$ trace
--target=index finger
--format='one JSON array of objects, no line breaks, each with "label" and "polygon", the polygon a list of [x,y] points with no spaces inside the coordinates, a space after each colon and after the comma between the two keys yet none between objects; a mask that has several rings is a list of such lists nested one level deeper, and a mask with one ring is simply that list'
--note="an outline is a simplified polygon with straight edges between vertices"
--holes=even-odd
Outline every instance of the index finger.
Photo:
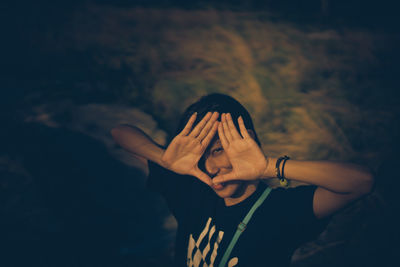
[{"label": "index finger", "polygon": [[215,122],[216,122],[219,116],[218,112],[214,112],[211,117],[206,124],[203,129],[202,129],[197,137],[200,140],[204,140],[205,137],[209,134],[210,130],[212,130]]},{"label": "index finger", "polygon": [[241,139],[241,136],[240,136],[238,131],[235,125],[234,125],[232,117],[230,113],[228,113],[227,120],[229,130],[234,139]]},{"label": "index finger", "polygon": [[201,142],[204,147],[208,147],[209,144],[213,138],[218,128],[218,126],[219,122],[217,121],[216,120],[212,126],[211,130],[209,131],[207,135]]}]

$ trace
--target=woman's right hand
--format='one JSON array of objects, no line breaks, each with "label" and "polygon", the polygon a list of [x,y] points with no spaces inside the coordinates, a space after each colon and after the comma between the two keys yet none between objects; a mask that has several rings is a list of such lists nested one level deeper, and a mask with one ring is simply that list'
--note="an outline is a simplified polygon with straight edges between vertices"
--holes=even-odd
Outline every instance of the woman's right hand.
[{"label": "woman's right hand", "polygon": [[195,121],[197,114],[195,113],[191,116],[185,127],[171,142],[163,154],[162,157],[163,166],[168,169],[176,173],[186,175],[191,175],[196,177],[208,185],[213,185],[210,177],[198,168],[198,163],[204,152],[210,143],[218,128],[218,120],[219,114],[216,112],[213,113],[209,112],[204,117],[192,130],[192,127]]}]

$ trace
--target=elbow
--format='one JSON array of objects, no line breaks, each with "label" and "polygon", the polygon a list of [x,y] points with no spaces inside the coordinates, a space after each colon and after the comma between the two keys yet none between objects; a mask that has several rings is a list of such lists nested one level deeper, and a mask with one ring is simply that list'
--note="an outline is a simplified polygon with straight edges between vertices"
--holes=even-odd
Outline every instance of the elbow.
[{"label": "elbow", "polygon": [[115,139],[115,137],[118,133],[118,129],[116,126],[114,129],[113,127],[110,131],[111,136]]},{"label": "elbow", "polygon": [[366,195],[372,192],[373,189],[375,184],[375,180],[373,174],[370,172],[366,172],[362,179],[361,180],[359,187],[359,191],[361,195]]},{"label": "elbow", "polygon": [[118,130],[117,128],[112,128],[114,129],[111,129],[110,133],[112,137],[114,140],[115,142],[117,140]]},{"label": "elbow", "polygon": [[110,130],[111,135],[113,140],[120,146],[121,146],[124,141],[124,132],[122,128],[121,130],[121,126],[117,126]]},{"label": "elbow", "polygon": [[120,136],[121,130],[121,126],[119,126],[112,128],[110,131],[111,135],[115,141],[117,141],[119,136]]}]

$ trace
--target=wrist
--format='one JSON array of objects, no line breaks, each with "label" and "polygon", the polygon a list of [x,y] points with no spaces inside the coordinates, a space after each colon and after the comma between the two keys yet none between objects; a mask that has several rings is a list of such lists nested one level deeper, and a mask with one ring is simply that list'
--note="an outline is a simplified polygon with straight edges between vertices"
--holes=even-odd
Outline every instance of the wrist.
[{"label": "wrist", "polygon": [[165,150],[162,149],[160,152],[155,154],[154,158],[156,163],[164,168],[169,169],[169,166],[172,164],[166,159],[165,154]]},{"label": "wrist", "polygon": [[262,178],[267,179],[274,178],[278,177],[276,175],[276,171],[275,167],[277,159],[278,158],[267,157],[267,166],[263,174]]}]

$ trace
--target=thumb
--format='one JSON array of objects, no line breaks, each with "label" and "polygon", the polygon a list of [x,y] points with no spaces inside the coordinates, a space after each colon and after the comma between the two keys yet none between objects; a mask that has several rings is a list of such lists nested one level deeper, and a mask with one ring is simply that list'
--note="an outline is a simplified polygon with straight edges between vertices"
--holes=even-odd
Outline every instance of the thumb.
[{"label": "thumb", "polygon": [[231,172],[223,175],[219,175],[212,179],[213,184],[218,184],[234,180],[239,180],[235,172]]},{"label": "thumb", "polygon": [[213,183],[212,182],[211,178],[206,174],[199,169],[197,169],[193,174],[193,176],[197,177],[200,180],[210,186],[212,186]]}]

